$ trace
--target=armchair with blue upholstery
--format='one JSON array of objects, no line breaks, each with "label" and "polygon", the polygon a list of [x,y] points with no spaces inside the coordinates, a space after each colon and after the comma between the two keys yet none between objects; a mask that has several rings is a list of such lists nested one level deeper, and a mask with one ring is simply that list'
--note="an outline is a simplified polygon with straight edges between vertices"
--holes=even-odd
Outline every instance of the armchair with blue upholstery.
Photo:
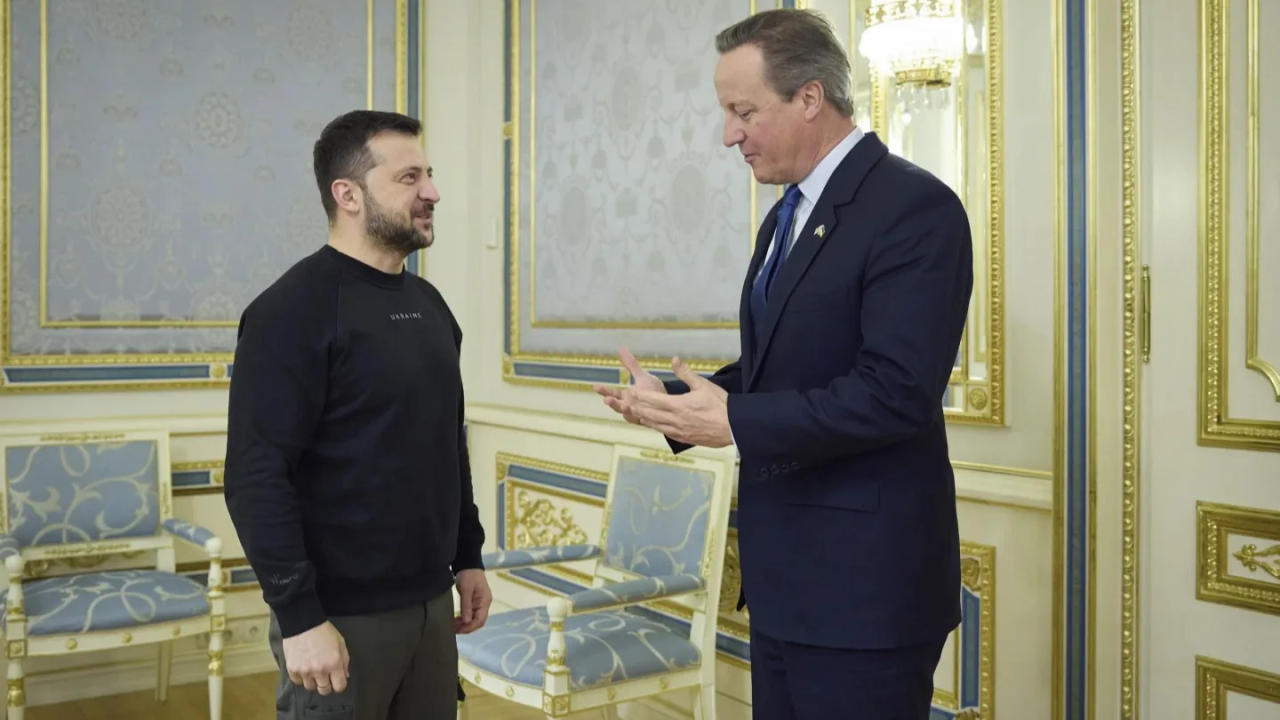
[{"label": "armchair with blue upholstery", "polygon": [[[730,461],[615,445],[600,544],[515,549],[484,555],[485,570],[513,569],[595,558],[592,587],[550,601],[544,606],[492,614],[482,629],[458,638],[460,677],[493,694],[538,709],[552,719],[593,708],[611,712],[616,704],[666,692],[693,690],[695,718],[715,719],[715,679],[718,602],[732,488]],[[644,612],[639,606],[661,600],[664,613]],[[672,612],[682,620],[671,621]]]},{"label": "armchair with blue upholstery", "polygon": [[[8,666],[8,718],[22,720],[25,702],[24,661],[31,657],[73,654],[144,644],[158,644],[157,700],[166,700],[173,641],[187,636],[209,635],[209,717],[220,719],[222,687],[222,634],[225,618],[220,561],[221,541],[210,531],[172,517],[168,436],[162,432],[95,432],[0,437],[0,556],[7,571],[8,587],[0,596],[0,621],[3,625]],[[207,588],[175,572],[174,537],[201,547],[211,560]],[[141,551],[155,553],[154,568],[87,571],[74,567],[102,558]],[[50,573],[54,561],[70,561],[71,571],[62,575]]]}]

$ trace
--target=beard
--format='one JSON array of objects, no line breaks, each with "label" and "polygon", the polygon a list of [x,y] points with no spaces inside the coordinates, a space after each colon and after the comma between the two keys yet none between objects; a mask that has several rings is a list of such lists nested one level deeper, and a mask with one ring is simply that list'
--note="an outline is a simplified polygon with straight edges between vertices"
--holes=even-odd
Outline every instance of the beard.
[{"label": "beard", "polygon": [[405,254],[429,247],[433,239],[433,235],[421,233],[415,226],[413,214],[406,219],[402,219],[377,202],[372,196],[366,192],[367,202],[367,234],[376,244],[386,249]]}]

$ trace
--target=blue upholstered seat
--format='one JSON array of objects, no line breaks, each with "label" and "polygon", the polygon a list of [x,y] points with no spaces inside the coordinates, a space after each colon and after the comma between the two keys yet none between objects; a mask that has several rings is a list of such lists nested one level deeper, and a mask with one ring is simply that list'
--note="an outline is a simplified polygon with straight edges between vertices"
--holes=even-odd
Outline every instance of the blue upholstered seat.
[{"label": "blue upholstered seat", "polygon": [[[209,614],[209,607],[203,586],[182,576],[156,570],[125,570],[86,573],[23,582],[25,612],[28,618],[27,632],[30,636],[108,630],[183,619]],[[7,590],[0,597],[0,621],[7,621]]]},{"label": "blue upholstered seat", "polygon": [[[687,637],[677,634],[661,624],[624,610],[609,610],[570,616],[565,620],[565,642],[571,689],[579,690],[691,667],[699,662],[699,650]],[[541,687],[546,660],[549,629],[548,614],[544,608],[525,608],[491,616],[483,628],[473,633],[456,637],[460,654],[479,668],[523,685]]]}]

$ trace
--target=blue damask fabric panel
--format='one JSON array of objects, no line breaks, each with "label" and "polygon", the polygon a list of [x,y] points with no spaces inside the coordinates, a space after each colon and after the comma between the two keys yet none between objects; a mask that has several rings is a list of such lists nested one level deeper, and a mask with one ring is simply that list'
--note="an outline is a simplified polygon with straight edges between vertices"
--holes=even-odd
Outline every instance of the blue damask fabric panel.
[{"label": "blue damask fabric panel", "polygon": [[[570,670],[570,688],[577,690],[688,668],[699,663],[700,652],[689,640],[658,623],[621,610],[569,616],[565,622],[566,662]],[[459,655],[482,669],[523,685],[542,687],[550,627],[547,614],[544,608],[528,608],[491,616],[484,627],[470,634],[457,636]]]},{"label": "blue damask fabric panel", "polygon": [[569,598],[575,611],[589,610],[596,608],[659,598],[697,590],[704,587],[704,580],[698,575],[685,574],[681,575],[645,578],[593,588],[572,594]]},{"label": "blue damask fabric panel", "polygon": [[86,542],[117,538],[144,537],[156,534],[159,528],[159,473],[156,441],[146,440],[112,443],[63,444],[7,447],[5,451],[9,533],[23,546]]},{"label": "blue damask fabric panel", "polygon": [[[209,606],[202,586],[185,577],[156,570],[130,570],[78,574],[31,581],[23,584],[28,635],[40,635],[87,632],[125,628],[195,617],[209,612]],[[0,615],[7,623],[7,589],[0,597]]]},{"label": "blue damask fabric panel", "polygon": [[512,550],[504,550],[483,554],[482,559],[484,567],[489,570],[507,568],[530,566],[542,564],[588,559],[599,555],[600,551],[599,546],[587,544],[529,547]]},{"label": "blue damask fabric panel", "polygon": [[177,536],[187,540],[197,545],[203,546],[207,541],[216,537],[213,532],[204,527],[174,518],[168,518],[162,523],[165,530]]},{"label": "blue damask fabric panel", "polygon": [[604,561],[608,566],[651,577],[664,575],[699,574],[705,546],[714,476],[710,471],[624,457],[620,461],[615,478]]}]

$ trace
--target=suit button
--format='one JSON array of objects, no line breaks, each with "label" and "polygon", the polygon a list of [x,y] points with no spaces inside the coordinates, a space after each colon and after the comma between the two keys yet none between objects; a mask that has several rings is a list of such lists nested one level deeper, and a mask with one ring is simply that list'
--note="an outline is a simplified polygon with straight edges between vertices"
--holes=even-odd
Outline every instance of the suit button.
[{"label": "suit button", "polygon": [[761,477],[767,477],[769,474],[768,469],[764,467],[761,467],[759,473]]},{"label": "suit button", "polygon": [[796,470],[800,469],[800,463],[796,462],[792,462],[791,466],[791,470],[795,471]]},{"label": "suit button", "polygon": [[778,466],[776,464],[771,466],[771,472],[774,476],[775,475],[779,474],[780,471]]}]

